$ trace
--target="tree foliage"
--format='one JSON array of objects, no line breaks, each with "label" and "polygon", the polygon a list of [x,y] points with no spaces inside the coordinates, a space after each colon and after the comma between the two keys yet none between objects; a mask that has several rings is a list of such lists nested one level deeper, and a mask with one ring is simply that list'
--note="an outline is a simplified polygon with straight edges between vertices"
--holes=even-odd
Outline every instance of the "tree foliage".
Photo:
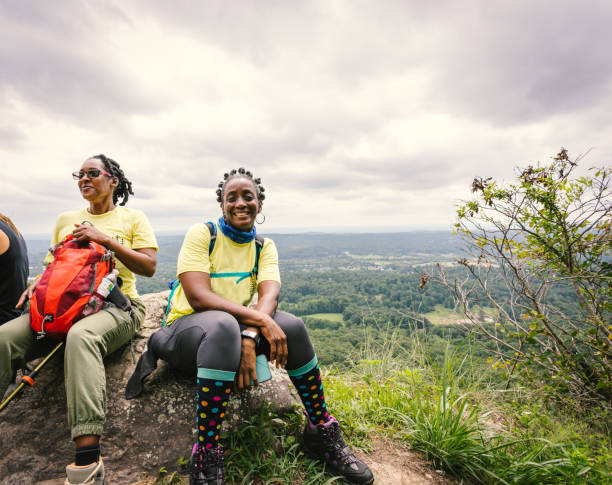
[{"label": "tree foliage", "polygon": [[[453,292],[476,332],[486,335],[495,342],[496,365],[510,376],[518,371],[521,376],[530,378],[551,377],[543,382],[555,389],[611,406],[612,394],[611,324],[612,232],[610,186],[611,168],[592,168],[583,176],[574,176],[578,161],[570,159],[566,150],[562,150],[547,164],[518,169],[516,183],[502,184],[490,178],[475,178],[471,186],[476,198],[458,206],[456,228],[469,242],[470,256],[458,262],[468,270],[470,277],[462,281],[440,270],[441,279]],[[499,318],[495,325],[485,326],[471,311],[473,303],[483,299],[498,310]],[[567,303],[562,305],[550,298],[552,292],[569,294],[578,304]],[[491,291],[492,283],[498,286],[502,280],[509,295],[503,300]]]}]

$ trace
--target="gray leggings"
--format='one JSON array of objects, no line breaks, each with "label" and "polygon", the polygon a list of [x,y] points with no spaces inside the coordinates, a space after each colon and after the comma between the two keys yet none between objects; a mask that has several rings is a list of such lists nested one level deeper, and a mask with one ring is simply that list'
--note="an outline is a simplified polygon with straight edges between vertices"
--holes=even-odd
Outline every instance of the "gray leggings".
[{"label": "gray leggings", "polygon": [[[233,315],[220,311],[213,310],[202,312],[198,312],[179,318],[171,325],[163,328],[150,337],[148,346],[154,353],[172,366],[190,375],[196,374],[198,368],[202,368],[236,372],[239,368],[241,353],[241,326]],[[289,313],[278,311],[272,317],[287,336],[288,356],[286,370],[298,369],[312,360],[315,354],[306,328],[302,320]],[[256,352],[269,358],[270,348],[268,341],[262,335]]]}]

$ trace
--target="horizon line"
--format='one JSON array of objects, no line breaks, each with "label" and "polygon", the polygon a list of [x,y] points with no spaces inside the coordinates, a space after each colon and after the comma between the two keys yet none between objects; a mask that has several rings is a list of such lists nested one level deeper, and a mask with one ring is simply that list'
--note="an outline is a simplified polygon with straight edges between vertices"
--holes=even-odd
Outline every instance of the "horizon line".
[{"label": "horizon line", "polygon": [[[421,227],[411,228],[375,227],[369,226],[366,231],[361,227],[344,227],[337,230],[317,228],[271,228],[265,231],[261,230],[261,234],[266,235],[287,235],[310,234],[333,235],[364,234],[362,235],[377,234],[401,234],[412,233],[435,232],[444,232],[453,233],[452,228],[446,227]],[[43,239],[49,239],[50,235],[42,233],[27,233],[22,231],[21,233],[24,239],[38,240]],[[184,236],[186,231],[172,230],[153,231],[158,236]]]}]

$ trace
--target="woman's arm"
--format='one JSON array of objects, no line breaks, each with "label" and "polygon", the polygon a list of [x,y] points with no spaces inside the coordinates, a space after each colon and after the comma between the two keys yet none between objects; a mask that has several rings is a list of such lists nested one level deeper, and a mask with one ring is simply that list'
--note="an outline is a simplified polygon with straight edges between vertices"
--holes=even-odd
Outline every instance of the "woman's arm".
[{"label": "woman's arm", "polygon": [[[241,360],[239,369],[236,376],[236,389],[240,391],[251,388],[251,380],[254,386],[258,385],[255,362],[256,356],[256,346],[254,340],[247,338],[243,338],[242,343]],[[268,315],[273,316],[276,311],[280,289],[280,284],[275,281],[264,281],[258,284],[258,300],[255,309]],[[283,368],[286,364],[288,349],[286,346],[281,349],[281,354],[277,357],[282,363]],[[255,331],[258,335],[260,332],[258,327],[248,326],[247,330]]]},{"label": "woman's arm", "polygon": [[264,281],[258,284],[257,288],[258,294],[258,301],[255,307],[256,309],[269,315],[272,317],[277,310],[278,300],[280,292],[280,285],[277,281]]},{"label": "woman's arm", "polygon": [[139,275],[150,277],[154,275],[156,268],[156,258],[157,254],[154,248],[146,248],[132,249],[123,245],[118,241],[100,231],[91,225],[85,224],[75,224],[75,228],[72,233],[73,237],[79,241],[94,241],[104,246],[108,249],[114,252],[116,258],[120,260],[129,270]]},{"label": "woman's arm", "polygon": [[0,254],[4,254],[9,249],[10,245],[10,241],[7,235],[4,231],[0,230]]},{"label": "woman's arm", "polygon": [[26,301],[30,300],[40,280],[40,275],[38,275],[32,282],[24,291],[21,295],[15,307],[16,308],[21,308]]},{"label": "woman's arm", "polygon": [[273,321],[270,313],[265,313],[257,309],[247,307],[231,301],[213,292],[211,288],[210,277],[208,273],[193,271],[190,271],[179,274],[180,281],[190,306],[196,311],[218,310],[226,312],[235,316],[240,323],[260,328]]},{"label": "woman's arm", "polygon": [[[196,311],[218,310],[232,314],[240,323],[259,329],[270,345],[270,361],[276,361],[277,366],[285,367],[288,352],[286,338],[284,333],[271,317],[276,308],[276,304],[280,287],[278,283],[272,282],[268,285],[263,282],[258,285],[258,293],[265,287],[259,297],[262,301],[258,303],[257,308],[250,308],[240,305],[212,292],[210,282],[210,277],[208,273],[192,271],[180,274],[179,279],[191,307]],[[278,288],[274,288],[275,283]]]}]

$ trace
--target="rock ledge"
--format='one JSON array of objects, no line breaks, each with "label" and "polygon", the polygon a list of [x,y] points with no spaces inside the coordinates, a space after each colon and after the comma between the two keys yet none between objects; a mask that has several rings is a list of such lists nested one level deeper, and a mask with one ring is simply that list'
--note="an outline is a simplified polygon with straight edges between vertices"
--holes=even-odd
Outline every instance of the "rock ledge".
[{"label": "rock ledge", "polygon": [[[107,483],[129,484],[137,481],[145,470],[154,476],[162,465],[172,470],[179,456],[188,456],[195,437],[195,419],[194,380],[180,374],[161,362],[154,374],[146,381],[145,389],[139,398],[128,401],[124,398],[125,385],[135,366],[128,345],[108,357],[106,361],[107,393],[107,421],[102,442],[102,449],[107,471]],[[33,389],[27,389],[4,409],[0,417],[0,483],[24,485],[61,477],[66,464],[73,459],[74,448],[68,430],[61,356],[56,356],[42,371]],[[300,404],[286,373],[272,368],[272,379],[251,392],[231,398],[228,410],[229,419],[224,423],[224,431],[235,429],[242,420],[258,413],[264,401],[276,403],[280,415]],[[147,309],[147,316],[142,328],[135,337],[134,344],[137,360],[148,338],[160,325],[169,292],[141,295]]]}]

